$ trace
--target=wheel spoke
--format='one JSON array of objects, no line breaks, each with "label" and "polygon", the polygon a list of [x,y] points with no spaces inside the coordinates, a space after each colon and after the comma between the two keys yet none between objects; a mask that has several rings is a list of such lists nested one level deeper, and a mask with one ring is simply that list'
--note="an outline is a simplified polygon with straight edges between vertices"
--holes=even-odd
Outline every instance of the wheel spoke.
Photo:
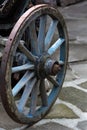
[{"label": "wheel spoke", "polygon": [[59,87],[59,86],[58,82],[51,77],[52,76],[48,76],[47,78],[51,83],[57,87]]},{"label": "wheel spoke", "polygon": [[24,91],[18,105],[18,109],[22,112],[24,108],[24,106],[25,106],[27,101],[29,98],[31,92],[36,82],[36,78],[29,80],[25,87]]},{"label": "wheel spoke", "polygon": [[12,67],[12,73],[15,73],[26,70],[33,70],[34,69],[34,65],[28,63],[20,66],[14,67]]},{"label": "wheel spoke", "polygon": [[40,19],[40,24],[38,38],[38,43],[40,52],[41,54],[44,50],[44,42],[45,38],[46,26],[47,16],[45,15],[46,16],[42,16]]},{"label": "wheel spoke", "polygon": [[51,55],[53,55],[56,51],[62,44],[62,42],[63,44],[65,40],[63,38],[60,38],[48,49],[48,53]]},{"label": "wheel spoke", "polygon": [[40,88],[39,86],[41,98],[42,102],[42,106],[47,106],[48,104],[47,97],[46,90],[45,86],[46,88],[45,84],[45,80],[43,79],[41,79],[40,84]]},{"label": "wheel spoke", "polygon": [[37,37],[35,23],[35,21],[34,21],[30,24],[29,31],[30,29],[30,34],[31,46],[31,50],[33,54],[38,55],[39,48],[38,50],[38,48]]},{"label": "wheel spoke", "polygon": [[35,62],[36,60],[35,56],[31,54],[33,53],[29,52],[29,51],[24,45],[20,43],[18,47],[19,47],[19,48],[22,52],[23,53],[24,53],[31,62]]},{"label": "wheel spoke", "polygon": [[15,97],[18,93],[24,86],[33,76],[34,78],[34,73],[32,72],[33,73],[28,72],[27,71],[24,75],[14,87],[12,90],[13,97],[14,95]]},{"label": "wheel spoke", "polygon": [[30,109],[29,116],[33,117],[35,113],[36,109],[37,102],[38,92],[39,81],[37,81],[37,82],[33,88],[32,93],[31,91],[31,96]]},{"label": "wheel spoke", "polygon": [[48,30],[45,40],[45,50],[47,50],[50,46],[50,44],[54,35],[56,27],[57,27],[58,22],[59,21],[55,20],[53,21],[52,21]]},{"label": "wheel spoke", "polygon": [[60,60],[59,63],[60,66],[64,65],[64,61]]}]

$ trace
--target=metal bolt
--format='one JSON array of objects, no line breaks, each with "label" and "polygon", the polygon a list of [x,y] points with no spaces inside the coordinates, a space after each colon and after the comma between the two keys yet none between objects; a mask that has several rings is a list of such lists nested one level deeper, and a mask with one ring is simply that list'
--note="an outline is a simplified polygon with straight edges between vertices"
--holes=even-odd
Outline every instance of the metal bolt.
[{"label": "metal bolt", "polygon": [[56,75],[60,69],[60,65],[55,63],[53,66],[52,71],[53,74]]}]

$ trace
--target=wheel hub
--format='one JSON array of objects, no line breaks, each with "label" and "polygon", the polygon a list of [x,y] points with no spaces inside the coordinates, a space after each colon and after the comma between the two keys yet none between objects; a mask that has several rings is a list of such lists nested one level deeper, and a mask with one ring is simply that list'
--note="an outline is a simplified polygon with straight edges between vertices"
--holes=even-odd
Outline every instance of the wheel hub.
[{"label": "wheel hub", "polygon": [[53,76],[57,75],[58,71],[60,70],[60,66],[58,62],[59,61],[52,60],[48,54],[43,55],[45,54],[42,55],[42,56],[37,59],[35,67],[36,69],[36,74],[39,79],[42,78],[44,78],[48,76],[48,75],[52,75]]}]

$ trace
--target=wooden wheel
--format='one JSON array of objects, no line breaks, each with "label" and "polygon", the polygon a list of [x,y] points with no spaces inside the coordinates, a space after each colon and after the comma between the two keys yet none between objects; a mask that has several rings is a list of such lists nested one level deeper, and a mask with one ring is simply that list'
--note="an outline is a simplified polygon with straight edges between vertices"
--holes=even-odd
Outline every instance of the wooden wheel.
[{"label": "wooden wheel", "polygon": [[[44,4],[45,5],[37,5],[31,8],[22,15],[14,27],[8,39],[4,52],[1,65],[2,74],[1,79],[1,96],[3,104],[7,112],[11,118],[17,122],[32,125],[37,122],[45,116],[49,111],[53,104],[57,98],[60,91],[61,90],[65,75],[67,62],[68,52],[68,40],[66,26],[63,18],[59,12],[59,11],[54,8]],[[26,33],[27,31],[27,38],[23,38]],[[16,80],[15,84],[13,84],[14,80],[15,78]],[[48,92],[47,90],[47,86],[50,88]]]}]

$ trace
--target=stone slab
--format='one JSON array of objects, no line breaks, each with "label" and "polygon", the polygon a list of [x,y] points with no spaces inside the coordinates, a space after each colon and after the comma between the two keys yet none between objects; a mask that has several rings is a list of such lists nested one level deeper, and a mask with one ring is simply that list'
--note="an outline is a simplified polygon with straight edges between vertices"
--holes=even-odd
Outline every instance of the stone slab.
[{"label": "stone slab", "polygon": [[73,129],[66,127],[57,123],[53,123],[52,122],[39,126],[34,126],[30,128],[25,129],[27,130],[73,130]]},{"label": "stone slab", "polygon": [[71,81],[76,79],[78,77],[76,77],[74,73],[73,75],[73,72],[71,68],[67,67],[67,69],[65,79],[64,81]]},{"label": "stone slab", "polygon": [[61,12],[66,19],[73,20],[76,18],[77,20],[86,19],[87,17],[87,0],[84,1],[79,3],[71,6],[63,7],[65,8],[59,7],[57,8],[60,9]]},{"label": "stone slab", "polygon": [[68,87],[66,88],[62,88],[62,90],[59,96],[59,98],[63,100],[73,104],[79,108],[84,112],[87,112],[87,93],[72,87]]},{"label": "stone slab", "polygon": [[52,108],[48,115],[44,118],[48,119],[52,119],[65,118],[71,119],[76,118],[78,118],[78,116],[69,108],[67,106],[63,104],[55,104]]},{"label": "stone slab", "polygon": [[78,78],[87,78],[87,61],[83,61],[85,62],[77,62],[73,64],[70,64],[70,66],[74,74],[77,75]]},{"label": "stone slab", "polygon": [[8,116],[3,107],[0,101],[0,128],[6,129],[7,130],[11,130],[18,127],[21,127],[22,125],[15,122]]},{"label": "stone slab", "polygon": [[77,126],[79,128],[82,130],[87,130],[87,121],[81,121],[83,122],[79,122]]},{"label": "stone slab", "polygon": [[[60,4],[62,6],[71,5],[69,4],[74,4],[81,1],[82,0],[60,0]],[[59,0],[58,0],[58,1],[59,1]]]},{"label": "stone slab", "polygon": [[83,2],[81,2],[81,3],[70,6],[63,8],[59,8],[60,11],[64,18],[65,19],[68,30],[69,39],[78,39],[78,37],[84,38],[84,36],[87,40],[87,1]]},{"label": "stone slab", "polygon": [[[69,51],[69,60],[67,61],[71,62],[82,61],[87,60],[87,44],[70,44]],[[83,52],[84,52],[84,53],[83,54]]]},{"label": "stone slab", "polygon": [[87,89],[87,82],[85,82],[81,84],[78,85],[81,87],[85,89]]}]

